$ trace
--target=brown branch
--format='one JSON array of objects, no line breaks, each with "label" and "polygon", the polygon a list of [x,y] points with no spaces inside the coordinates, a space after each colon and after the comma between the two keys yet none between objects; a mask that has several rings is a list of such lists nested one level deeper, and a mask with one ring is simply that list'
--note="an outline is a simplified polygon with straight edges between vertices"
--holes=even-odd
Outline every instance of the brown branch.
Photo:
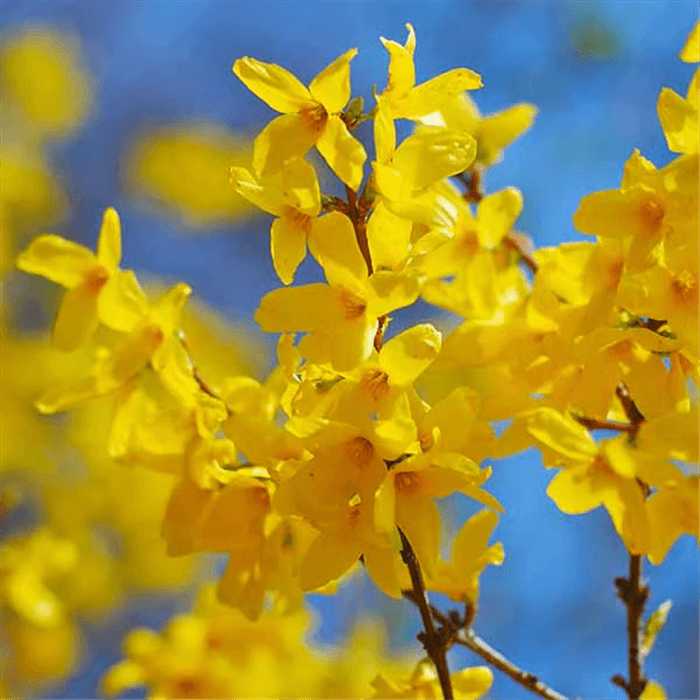
[{"label": "brown branch", "polygon": [[536,274],[539,268],[538,264],[532,255],[527,251],[525,249],[512,233],[510,233],[502,240],[505,246],[517,252],[521,260],[532,273]]},{"label": "brown branch", "polygon": [[369,276],[373,274],[373,268],[367,234],[365,216],[360,209],[360,204],[356,194],[347,184],[345,188],[348,199],[348,206],[347,213],[354,227],[357,241],[359,247],[366,264]]},{"label": "brown branch", "polygon": [[[533,693],[549,700],[568,700],[565,696],[554,690],[541,681],[535,674],[522,670],[474,633],[470,628],[475,612],[475,607],[468,603],[466,607],[465,615],[462,619],[456,610],[451,611],[446,615],[433,606],[429,606],[431,615],[441,626],[439,632],[445,641],[445,648],[448,649],[453,643],[457,643],[468,648],[487,662]],[[414,591],[404,591],[404,597],[419,605]]]},{"label": "brown branch", "polygon": [[436,630],[433,619],[434,608],[430,606],[419,563],[414,550],[401,528],[397,528],[402,542],[401,556],[408,569],[413,588],[410,597],[419,610],[425,631],[419,634],[418,638],[423,644],[429,657],[432,661],[436,668],[444,700],[450,700],[454,697],[446,657],[448,643],[445,635]]},{"label": "brown branch", "polygon": [[482,172],[480,168],[476,167],[468,171],[460,173],[456,175],[457,179],[465,185],[467,189],[462,195],[465,200],[470,203],[479,203],[484,196],[482,185]]},{"label": "brown branch", "polygon": [[638,432],[638,427],[633,424],[616,421],[599,420],[594,418],[583,416],[573,414],[574,419],[589,430],[599,429],[616,430],[621,432],[634,433]]},{"label": "brown branch", "polygon": [[628,666],[628,681],[619,674],[612,677],[612,682],[625,690],[630,700],[638,700],[646,687],[647,681],[643,674],[639,643],[641,620],[643,612],[649,593],[649,589],[641,583],[641,555],[630,555],[629,578],[619,577],[615,579],[618,596],[627,607]]},{"label": "brown branch", "polygon": [[514,664],[470,630],[464,630],[455,638],[455,642],[466,647],[516,682],[537,695],[548,700],[567,700],[566,696],[563,695],[544,684],[535,674],[521,669]]},{"label": "brown branch", "polygon": [[[628,668],[628,680],[617,673],[610,681],[624,689],[630,700],[638,700],[646,686],[647,680],[643,674],[639,643],[641,620],[645,604],[649,594],[649,589],[641,583],[642,555],[630,553],[629,578],[617,577],[614,582],[617,589],[617,594],[627,608]],[[632,398],[627,387],[623,382],[616,387],[616,394],[630,422],[630,439],[634,440],[645,418]],[[638,479],[639,485],[646,497],[649,492],[649,487]]]}]

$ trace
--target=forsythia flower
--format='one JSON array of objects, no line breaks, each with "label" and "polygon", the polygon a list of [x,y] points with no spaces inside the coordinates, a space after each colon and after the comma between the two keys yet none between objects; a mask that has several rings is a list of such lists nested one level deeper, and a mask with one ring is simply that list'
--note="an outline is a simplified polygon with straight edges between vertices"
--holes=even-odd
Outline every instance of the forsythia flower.
[{"label": "forsythia flower", "polygon": [[253,93],[283,115],[269,123],[256,139],[253,164],[257,175],[274,174],[291,159],[301,157],[314,145],[338,177],[353,190],[359,189],[366,155],[363,147],[349,132],[341,116],[341,112],[350,99],[350,62],[358,52],[356,48],[345,53],[316,76],[307,88],[293,75],[282,67],[247,57],[237,60],[232,71]]},{"label": "forsythia flower", "polygon": [[17,259],[17,267],[26,272],[43,276],[69,289],[62,303],[53,328],[53,335],[56,345],[63,350],[73,350],[88,342],[100,321],[118,331],[130,331],[142,313],[141,293],[133,273],[121,271],[118,267],[121,257],[121,234],[119,216],[113,208],[108,208],[104,214],[96,255],[83,246],[53,234],[39,236]]}]

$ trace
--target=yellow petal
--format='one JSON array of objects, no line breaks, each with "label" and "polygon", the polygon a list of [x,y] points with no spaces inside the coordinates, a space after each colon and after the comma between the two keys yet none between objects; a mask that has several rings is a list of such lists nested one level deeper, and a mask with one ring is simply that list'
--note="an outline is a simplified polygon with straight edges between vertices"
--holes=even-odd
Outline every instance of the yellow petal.
[{"label": "yellow petal", "polygon": [[415,86],[415,69],[412,52],[405,47],[392,40],[388,40],[380,36],[380,40],[389,54],[388,83],[385,93],[391,99],[399,98],[407,94]]},{"label": "yellow petal", "polygon": [[324,329],[330,324],[336,323],[341,314],[336,296],[328,285],[318,283],[292,288],[283,288],[274,290],[263,297],[254,318],[264,332],[301,331],[311,331]]},{"label": "yellow petal", "polygon": [[645,503],[645,499],[640,486],[635,480],[619,478],[615,482],[615,488],[607,489],[603,495],[603,502],[611,517],[618,533],[631,554],[645,554],[649,546],[649,537],[648,520]]},{"label": "yellow petal", "polygon": [[83,282],[85,277],[95,264],[95,256],[90,250],[74,242],[53,234],[47,234],[35,238],[27,249],[18,256],[16,263],[18,268],[27,273],[40,275],[54,282],[70,289],[75,288]]},{"label": "yellow petal", "polygon": [[188,481],[181,481],[174,489],[169,500],[161,529],[161,535],[166,540],[168,556],[179,556],[198,551],[196,540],[200,524],[205,512],[215,497],[215,492],[205,491]]},{"label": "yellow petal", "polygon": [[401,174],[407,185],[414,194],[431,186],[440,180],[466,170],[476,157],[476,142],[471,135],[445,129],[425,127],[405,140],[398,149],[394,157],[394,166]]},{"label": "yellow petal", "polygon": [[586,467],[574,467],[561,469],[550,482],[546,491],[548,495],[562,512],[569,514],[578,514],[587,512],[601,505],[605,492],[609,489],[609,485]]},{"label": "yellow petal", "polygon": [[98,298],[90,284],[84,284],[68,290],[63,299],[53,326],[52,336],[54,344],[63,351],[72,351],[82,346],[90,339],[98,325]]},{"label": "yellow petal", "polygon": [[312,80],[309,86],[309,90],[314,99],[321,103],[330,114],[340,112],[349,101],[351,92],[350,83],[350,62],[358,53],[358,49],[351,49],[345,53],[328,66]]},{"label": "yellow petal", "polygon": [[441,333],[430,324],[419,324],[401,333],[390,340],[382,347],[379,357],[379,365],[389,376],[389,380],[392,385],[406,387],[413,383],[422,372],[430,365],[440,352],[442,341]]},{"label": "yellow petal", "polygon": [[594,457],[598,451],[595,443],[586,429],[571,418],[560,413],[554,409],[546,408],[537,411],[530,416],[528,423],[528,432],[548,447],[570,458],[586,461]]},{"label": "yellow petal", "polygon": [[583,197],[573,218],[574,225],[580,232],[591,235],[617,237],[633,236],[646,238],[658,232],[664,216],[665,205],[655,193],[640,186],[636,186],[626,191],[608,190],[594,193]]},{"label": "yellow petal", "polygon": [[502,149],[508,145],[527,130],[531,128],[538,110],[533,104],[521,103],[502,111],[484,118],[479,125],[476,135],[478,143],[478,150],[477,161],[489,166],[500,159]]},{"label": "yellow petal", "polygon": [[396,131],[389,104],[387,100],[379,98],[377,102],[377,110],[374,120],[374,133],[375,149],[377,160],[380,164],[385,164],[390,161],[396,148]]},{"label": "yellow petal", "polygon": [[465,68],[457,68],[439,75],[417,86],[403,99],[394,108],[395,118],[403,118],[414,119],[436,111],[453,97],[465,91],[480,88],[483,84],[481,78],[477,73]]},{"label": "yellow petal", "polygon": [[233,73],[257,96],[278,112],[285,113],[299,112],[313,102],[310,92],[294,75],[285,69],[275,64],[265,63],[249,57],[244,57],[234,62]]},{"label": "yellow petal", "polygon": [[301,565],[300,572],[300,585],[305,592],[317,589],[338,578],[348,571],[356,562],[362,553],[359,542],[354,537],[340,537],[334,533],[321,533],[312,543]]},{"label": "yellow petal", "polygon": [[[401,579],[401,574],[405,569],[400,556],[397,542],[392,542],[393,546],[385,547],[366,545],[364,551],[365,566],[369,575],[382,591],[391,597],[398,599],[402,596],[400,583]],[[397,536],[399,534],[394,530]]]},{"label": "yellow petal", "polygon": [[110,278],[101,291],[98,298],[98,308],[100,321],[111,328],[123,332],[131,332],[148,312],[148,301],[132,270],[125,271],[117,270]]},{"label": "yellow petal", "polygon": [[116,696],[121,694],[125,690],[132,687],[146,684],[146,675],[142,666],[130,660],[123,660],[110,667],[101,680],[101,690],[107,696]]},{"label": "yellow petal", "polygon": [[117,269],[121,260],[121,228],[119,216],[117,212],[114,208],[110,207],[105,210],[97,246],[97,258],[100,263],[105,266],[107,270],[111,272]]},{"label": "yellow petal", "polygon": [[318,139],[322,132],[301,115],[297,114],[287,114],[273,119],[260,133],[256,138],[254,144],[253,167],[258,177],[266,177],[276,175],[291,159],[302,158]]},{"label": "yellow petal", "polygon": [[482,247],[493,248],[499,245],[512,228],[516,220],[522,211],[523,203],[522,195],[519,190],[513,187],[509,187],[503,190],[487,196],[482,199],[478,206],[478,218],[479,222],[478,233],[479,242]]},{"label": "yellow petal", "polygon": [[182,308],[192,292],[191,287],[184,283],[180,283],[173,286],[154,303],[152,313],[153,317],[161,327],[165,335],[169,336],[179,327]]},{"label": "yellow petal", "polygon": [[493,510],[482,510],[466,521],[455,538],[452,545],[452,563],[458,571],[469,572],[477,560],[487,549],[489,540],[498,522],[499,516]]},{"label": "yellow petal", "polygon": [[330,167],[340,180],[355,191],[359,190],[363,177],[363,166],[366,159],[366,153],[361,143],[351,135],[344,123],[338,116],[332,115],[328,117],[325,129],[316,143],[317,148]]},{"label": "yellow petal", "polygon": [[367,236],[374,269],[378,270],[385,269],[392,270],[398,268],[407,258],[410,248],[410,240],[412,228],[411,221],[399,217],[394,214],[380,201],[375,207],[367,224]]},{"label": "yellow petal", "polygon": [[669,149],[676,153],[697,153],[699,140],[698,129],[698,108],[669,88],[663,87],[659,96],[657,106],[657,112]]},{"label": "yellow petal", "polygon": [[697,22],[691,31],[681,52],[680,55],[681,60],[691,63],[700,62],[700,22]]},{"label": "yellow petal", "polygon": [[418,296],[420,288],[418,280],[411,274],[377,271],[369,279],[369,284],[372,294],[369,300],[368,316],[377,318],[397,309],[406,307],[413,303]]},{"label": "yellow petal", "polygon": [[375,493],[374,508],[374,525],[379,532],[390,533],[396,525],[396,492],[394,475],[390,471]]},{"label": "yellow petal", "polygon": [[450,675],[450,677],[455,696],[464,700],[475,700],[486,694],[490,688],[493,682],[493,674],[490,668],[483,666],[478,667],[468,668]]},{"label": "yellow petal", "polygon": [[440,530],[440,518],[437,506],[432,499],[421,494],[409,495],[399,494],[397,501],[397,522],[412,545],[424,570],[429,578],[434,576],[439,546]]},{"label": "yellow petal", "polygon": [[298,221],[290,217],[284,216],[274,220],[271,229],[271,254],[274,267],[280,279],[284,284],[289,285],[293,281],[295,272],[306,255],[306,246],[307,234],[305,230],[299,226]]},{"label": "yellow petal", "polygon": [[330,285],[338,287],[346,287],[351,289],[357,287],[359,281],[366,279],[367,275],[367,267],[359,247],[353,225],[349,218],[340,212],[332,212],[314,221],[309,242],[311,252],[323,268],[327,279]]},{"label": "yellow petal", "polygon": [[230,181],[233,188],[241,195],[261,209],[274,216],[280,216],[283,209],[282,203],[275,193],[264,187],[244,168],[240,167],[231,167],[229,171]]}]

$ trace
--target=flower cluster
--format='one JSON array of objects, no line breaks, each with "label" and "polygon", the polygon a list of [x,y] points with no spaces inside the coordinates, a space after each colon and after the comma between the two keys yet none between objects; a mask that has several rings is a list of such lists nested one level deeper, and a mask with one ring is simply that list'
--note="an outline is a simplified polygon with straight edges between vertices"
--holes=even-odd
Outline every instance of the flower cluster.
[{"label": "flower cluster", "polygon": [[[154,300],[144,292],[133,271],[121,269],[121,227],[116,210],[105,211],[96,253],[56,235],[39,235],[17,259],[19,269],[51,279],[67,289],[53,328],[54,343],[66,352],[94,346],[92,361],[82,375],[47,389],[36,404],[47,415],[110,396],[115,406],[106,444],[112,459],[175,475],[161,531],[171,555],[216,551],[230,555],[216,595],[253,621],[271,607],[278,613],[297,609],[307,591],[327,591],[360,562],[380,589],[396,599],[420,585],[474,607],[481,570],[504,560],[502,545],[488,543],[503,507],[487,489],[491,468],[484,462],[536,445],[546,466],[559,468],[547,491],[562,512],[579,514],[604,505],[628,551],[658,564],[681,534],[698,535],[698,71],[684,99],[666,88],[659,97],[659,117],[675,160],[658,169],[636,151],[625,165],[620,189],[585,196],[573,218],[577,230],[596,239],[532,251],[531,238],[514,230],[524,202],[514,186],[486,195],[481,190],[482,175],[533,122],[535,108],[525,104],[483,117],[466,93],[482,86],[480,75],[459,67],[416,86],[415,34],[410,24],[405,44],[381,39],[389,58],[388,79],[369,114],[350,90],[350,67],[357,50],[347,51],[305,86],[283,67],[244,57],[232,69],[248,89],[279,113],[256,137],[251,168],[231,167],[232,188],[271,216],[271,257],[282,286],[265,294],[254,317],[264,332],[278,333],[277,365],[265,380],[204,372],[182,328],[181,314],[192,289],[179,283]],[[111,672],[114,689],[146,681],[157,695],[228,697],[235,693],[236,672],[207,648],[206,624],[190,618],[174,622],[164,639],[142,634],[129,644],[129,660]],[[484,506],[455,536],[450,563],[440,557],[441,518],[436,500],[460,492]],[[457,315],[464,321],[446,338],[429,322],[391,334],[391,316],[421,300]],[[439,684],[430,665],[399,684],[377,676],[373,686],[382,697],[434,697]],[[451,676],[465,697],[480,697],[491,685],[487,669],[468,669]],[[321,193],[316,167],[305,157],[314,146],[344,188],[345,198]],[[295,274],[309,251],[326,281],[294,286]],[[353,132],[365,122],[373,123],[374,161]],[[680,57],[698,62],[697,26]],[[198,659],[196,687],[175,672]],[[412,133],[399,142],[396,122],[409,121]],[[591,430],[617,430],[617,437],[596,441]],[[443,689],[448,681],[427,641]],[[497,438],[493,423],[511,421]]]}]

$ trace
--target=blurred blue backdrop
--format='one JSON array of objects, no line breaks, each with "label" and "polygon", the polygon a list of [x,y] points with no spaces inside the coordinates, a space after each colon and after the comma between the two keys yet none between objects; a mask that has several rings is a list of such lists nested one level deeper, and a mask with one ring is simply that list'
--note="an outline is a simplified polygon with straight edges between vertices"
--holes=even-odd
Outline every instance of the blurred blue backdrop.
[{"label": "blurred blue backdrop", "polygon": [[[103,208],[116,205],[124,226],[124,265],[190,283],[200,297],[232,318],[249,322],[261,296],[278,284],[269,260],[266,221],[218,228],[204,236],[183,236],[177,221],[136,205],[121,188],[119,164],[129,139],[140,126],[208,119],[251,134],[274,115],[230,73],[234,59],[247,55],[286,66],[306,82],[347,48],[360,48],[352,67],[353,92],[370,99],[372,84],[385,85],[387,58],[378,36],[405,41],[405,21],[414,23],[418,39],[416,59],[418,82],[455,66],[469,67],[482,75],[485,87],[474,96],[485,114],[521,101],[533,102],[540,111],[533,130],[506,151],[505,160],[488,172],[487,191],[514,184],[524,192],[525,208],[518,225],[541,246],[577,238],[570,220],[580,198],[591,191],[618,186],[624,162],[636,147],[659,167],[671,159],[656,114],[656,98],[663,85],[684,94],[694,68],[676,58],[699,12],[696,1],[582,2],[479,2],[435,0],[428,2],[334,2],[111,1],[2,2],[2,36],[36,22],[77,34],[97,83],[96,108],[75,138],[53,150],[53,164],[69,194],[72,215],[56,232],[93,245]],[[564,517],[543,494],[549,478],[534,452],[496,464],[491,488],[508,510],[495,534],[505,545],[506,562],[484,573],[477,631],[514,661],[570,696],[594,698],[623,697],[608,679],[626,668],[625,612],[615,595],[613,577],[627,573],[627,557],[604,511],[576,517]],[[676,544],[661,567],[646,569],[651,589],[650,610],[669,597],[675,606],[646,667],[673,698],[698,698],[698,554],[695,542],[686,537]],[[322,643],[337,641],[367,605],[386,616],[392,627],[392,645],[411,644],[420,621],[410,606],[386,600],[367,581],[349,583],[336,598],[314,598],[312,602],[324,615],[314,639]],[[96,652],[79,677],[55,692],[54,697],[96,697],[96,678],[119,654],[119,639],[97,639]],[[524,698],[526,691],[497,673],[492,698]],[[161,625],[173,608],[134,611],[133,624]],[[454,528],[472,508],[464,499],[452,499],[444,509]],[[455,668],[479,662],[468,651],[456,650],[449,659]]]}]

